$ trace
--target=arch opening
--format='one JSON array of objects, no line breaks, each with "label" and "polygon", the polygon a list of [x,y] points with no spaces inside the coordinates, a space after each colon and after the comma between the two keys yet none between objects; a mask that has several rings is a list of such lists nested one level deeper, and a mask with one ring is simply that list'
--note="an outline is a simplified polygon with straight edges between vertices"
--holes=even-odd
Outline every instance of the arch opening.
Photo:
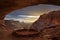
[{"label": "arch opening", "polygon": [[[13,24],[13,26],[15,25],[17,29],[17,26],[19,22],[19,26],[18,26],[19,29],[19,26],[20,26],[21,29],[26,28],[29,29],[33,22],[34,23],[40,17],[40,15],[46,14],[47,13],[51,11],[60,10],[60,6],[56,6],[57,5],[39,4],[39,5],[35,5],[35,6],[24,7],[26,8],[18,9],[18,10],[15,10],[7,14],[4,19],[7,23],[9,22]],[[15,25],[17,23],[17,25]],[[9,21],[7,22],[7,21]],[[14,23],[14,22],[16,22]],[[6,25],[7,25],[7,24]],[[23,27],[22,27],[23,26]]]}]

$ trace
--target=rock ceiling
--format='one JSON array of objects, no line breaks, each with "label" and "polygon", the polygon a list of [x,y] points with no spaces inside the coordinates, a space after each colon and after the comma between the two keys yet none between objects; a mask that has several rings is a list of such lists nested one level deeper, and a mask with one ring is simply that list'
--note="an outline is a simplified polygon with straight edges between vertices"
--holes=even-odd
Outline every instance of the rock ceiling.
[{"label": "rock ceiling", "polygon": [[23,8],[29,6],[41,4],[49,4],[56,5],[60,5],[60,0],[0,0],[0,20],[4,19],[5,15],[14,10]]}]

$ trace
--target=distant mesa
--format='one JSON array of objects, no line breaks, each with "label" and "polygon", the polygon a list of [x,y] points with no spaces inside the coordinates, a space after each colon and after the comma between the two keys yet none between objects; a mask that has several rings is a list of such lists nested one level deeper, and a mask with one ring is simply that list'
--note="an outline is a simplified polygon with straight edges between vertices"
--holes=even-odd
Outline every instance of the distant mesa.
[{"label": "distant mesa", "polygon": [[22,26],[21,23],[19,21],[9,20],[4,20],[6,25],[11,29],[19,29],[20,28],[21,30]]},{"label": "distant mesa", "polygon": [[3,20],[5,21],[5,25],[9,26],[7,27],[13,30],[22,29],[29,29],[29,28],[32,23],[28,23],[22,22],[11,20]]}]

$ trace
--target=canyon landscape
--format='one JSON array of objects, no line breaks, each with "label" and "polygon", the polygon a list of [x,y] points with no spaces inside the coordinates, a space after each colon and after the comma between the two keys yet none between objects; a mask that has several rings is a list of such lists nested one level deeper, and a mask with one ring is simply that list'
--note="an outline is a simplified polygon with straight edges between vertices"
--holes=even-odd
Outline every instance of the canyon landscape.
[{"label": "canyon landscape", "polygon": [[[48,4],[49,6],[49,4],[53,5],[57,5],[60,6],[60,0],[0,0],[0,40],[60,40],[60,10],[55,10],[42,15],[40,15],[40,16],[35,22],[31,24],[29,23],[30,24],[26,24],[23,22],[21,23],[17,21],[9,20],[4,20],[5,16],[11,12],[11,11],[24,8],[30,6],[32,6],[40,4]],[[48,7],[48,9],[49,9],[49,8]],[[46,10],[46,9],[45,8],[45,10]],[[44,11],[43,10],[43,12],[44,12]],[[21,14],[21,13],[20,12],[20,14]],[[28,25],[29,25],[29,26],[28,27]],[[22,27],[23,27],[23,28],[22,29]]]},{"label": "canyon landscape", "polygon": [[[1,40],[60,40],[60,11],[58,10],[57,11],[53,11],[46,14],[44,14],[39,17],[39,19],[32,24],[29,29],[24,29],[25,30],[17,29],[17,30],[12,30],[6,24],[6,27],[2,25],[0,28],[0,38]],[[25,34],[24,34],[24,31],[25,31]],[[39,36],[36,36],[38,34]],[[26,34],[28,37],[26,37]],[[30,38],[29,35],[31,35]],[[13,21],[11,21],[12,23]],[[17,34],[18,36],[16,36]],[[33,36],[34,34],[35,36]],[[30,31],[29,31],[30,30]],[[27,33],[26,33],[27,32]],[[14,33],[14,34],[13,33]],[[22,34],[21,33],[22,33]],[[21,35],[20,34],[21,34]],[[25,37],[24,37],[25,36]]]}]

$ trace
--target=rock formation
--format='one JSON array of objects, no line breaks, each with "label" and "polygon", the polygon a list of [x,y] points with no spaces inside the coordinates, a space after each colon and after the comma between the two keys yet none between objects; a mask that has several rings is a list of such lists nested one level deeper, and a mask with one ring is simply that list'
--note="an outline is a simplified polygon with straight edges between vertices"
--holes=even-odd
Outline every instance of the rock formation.
[{"label": "rock formation", "polygon": [[[60,10],[58,11],[53,11],[46,14],[41,15],[40,17],[37,21],[32,24],[31,28],[32,28],[38,32],[37,33],[39,32],[39,36],[31,37],[33,36],[29,37],[16,37],[11,34],[14,32],[18,30],[8,31],[10,30],[6,31],[0,31],[0,39],[3,40],[60,40]],[[4,27],[6,26],[1,26],[3,27]],[[22,32],[24,33],[23,30]],[[26,33],[27,31],[24,32]],[[17,32],[19,33],[21,32]],[[3,21],[3,23],[4,23],[4,22]],[[0,28],[1,30],[1,27]],[[2,28],[2,30],[3,30],[3,29]],[[39,31],[37,31],[37,30],[38,30]],[[31,31],[31,33],[32,33],[32,32]],[[27,33],[27,34],[28,34],[29,33]],[[19,34],[19,35],[20,35],[21,34]]]},{"label": "rock formation", "polygon": [[43,38],[50,40],[48,39],[53,40],[60,40],[60,25],[54,25],[56,26],[52,26],[48,28],[43,29],[42,34],[40,34],[44,37]]},{"label": "rock formation", "polygon": [[60,5],[60,0],[0,0],[0,11],[1,15],[0,13],[0,19],[2,19],[6,16],[5,15],[14,10],[23,8],[29,6],[41,4],[51,4],[56,5]]},{"label": "rock formation", "polygon": [[[17,9],[20,9],[28,6],[37,5],[37,4],[53,4],[53,5],[60,5],[60,0],[0,0],[0,29],[3,28],[2,30],[5,30],[6,29],[8,30],[7,26],[4,24],[4,20],[3,20],[6,14],[7,14],[12,11]],[[48,34],[51,34],[53,32],[54,33],[57,32],[57,34],[59,35],[59,33],[60,31],[59,31],[60,29],[58,28],[57,29],[53,29],[51,30],[50,28],[46,29],[43,30],[42,32],[43,38],[37,37],[36,38],[34,37],[34,38],[23,38],[21,40],[32,40],[33,39],[33,40],[49,40],[50,37],[49,37],[50,35],[46,35],[47,34],[47,30],[48,30]],[[50,27],[51,24],[54,24],[57,25],[57,24],[60,25],[60,21],[59,21],[59,18],[60,16],[59,17],[57,16],[57,18],[54,18],[54,21],[53,22],[49,21],[52,19],[49,15],[46,15],[46,14],[44,16],[47,16],[43,18],[43,15],[41,16],[41,19],[39,18],[40,20],[42,20],[42,23],[44,26],[43,26],[43,29],[44,27],[47,27],[47,23],[49,27]],[[0,30],[0,40],[20,40],[20,38],[16,38],[11,35],[12,32],[11,31],[6,32],[6,31],[2,31]],[[41,25],[40,21],[37,22],[37,21],[35,23],[38,23],[36,24],[37,26],[41,25],[42,28],[42,25]],[[57,40],[57,37],[60,38],[58,35],[57,37],[52,37],[52,40],[54,40],[56,38],[56,40]],[[36,27],[36,26],[32,27],[37,30],[37,29],[40,30],[40,29],[38,29],[39,27]],[[53,14],[58,12],[53,12]],[[46,19],[46,21],[44,20],[43,19]],[[58,19],[58,20],[55,20],[55,19]],[[49,31],[52,31],[52,32],[49,32]],[[49,37],[48,39],[46,38]],[[58,31],[57,29],[59,29]],[[45,32],[44,30],[46,30]],[[48,16],[49,16],[49,19]],[[35,25],[35,24],[32,24]],[[59,12],[58,13],[59,13]],[[59,15],[59,14],[58,14]],[[56,16],[55,16],[56,17]],[[43,19],[42,18],[43,18]],[[51,19],[50,18],[51,18]],[[44,22],[44,23],[43,22]],[[46,22],[46,23],[45,23]],[[37,24],[38,24],[38,25]],[[45,25],[44,25],[45,24]],[[60,27],[60,26],[59,26]],[[35,27],[36,27],[36,28]],[[53,30],[53,31],[52,31]],[[55,31],[54,30],[55,30]],[[57,31],[56,31],[57,30]],[[44,33],[44,34],[43,34]],[[54,35],[53,35],[54,36]],[[10,37],[11,36],[11,37]]]},{"label": "rock formation", "polygon": [[40,37],[41,37],[45,40],[60,40],[60,10],[58,11],[53,11],[46,14],[41,15],[39,19],[35,22],[32,24],[31,28],[36,30],[39,31],[40,31],[41,35],[40,33]]},{"label": "rock formation", "polygon": [[39,19],[35,22],[32,24],[31,28],[32,28],[39,31],[40,30],[46,28],[44,27],[48,27],[56,25],[60,25],[60,11],[53,11],[51,12],[50,12],[46,14],[41,15]]}]

